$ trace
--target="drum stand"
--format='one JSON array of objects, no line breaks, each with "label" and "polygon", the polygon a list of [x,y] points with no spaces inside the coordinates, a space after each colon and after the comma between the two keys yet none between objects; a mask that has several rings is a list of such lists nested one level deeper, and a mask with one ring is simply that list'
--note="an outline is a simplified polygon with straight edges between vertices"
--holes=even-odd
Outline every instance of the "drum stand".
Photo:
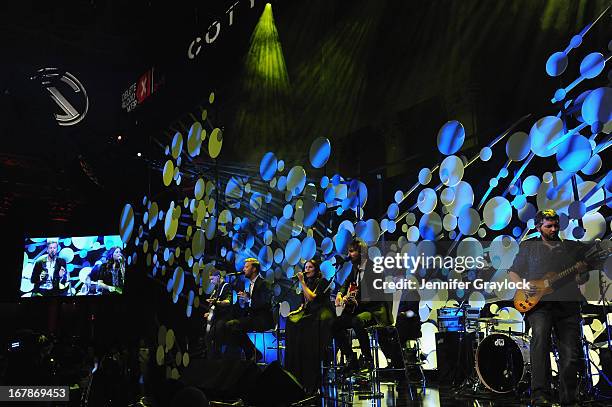
[{"label": "drum stand", "polygon": [[463,320],[464,331],[460,331],[459,350],[455,366],[455,380],[460,366],[461,366],[461,357],[464,356],[464,340],[472,333],[476,334],[476,340],[470,342],[471,348],[468,353],[469,359],[465,365],[471,367],[462,383],[457,387],[454,390],[456,394],[464,395],[465,394],[472,395],[483,394],[484,389],[476,371],[476,362],[475,353],[480,340],[480,327],[475,332],[468,332],[466,328],[466,313],[464,313]]}]

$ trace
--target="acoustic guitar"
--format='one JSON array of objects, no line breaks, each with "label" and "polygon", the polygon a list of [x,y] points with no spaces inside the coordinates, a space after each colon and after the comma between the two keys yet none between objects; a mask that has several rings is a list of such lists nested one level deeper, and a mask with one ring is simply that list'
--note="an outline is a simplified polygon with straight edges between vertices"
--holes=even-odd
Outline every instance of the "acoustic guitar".
[{"label": "acoustic guitar", "polygon": [[344,297],[341,305],[336,306],[336,314],[339,318],[343,313],[344,311],[348,310],[349,313],[352,313],[356,309],[358,304],[357,299],[358,288],[355,282],[351,282],[347,291],[347,295]]},{"label": "acoustic guitar", "polygon": [[517,290],[514,297],[514,307],[518,310],[523,313],[530,311],[539,303],[543,296],[553,293],[555,291],[554,284],[560,280],[573,274],[580,270],[581,263],[585,262],[592,269],[600,267],[608,256],[612,253],[612,248],[603,247],[602,242],[598,242],[585,253],[584,259],[569,267],[559,273],[552,272],[545,274],[542,279],[529,281],[530,290]]}]

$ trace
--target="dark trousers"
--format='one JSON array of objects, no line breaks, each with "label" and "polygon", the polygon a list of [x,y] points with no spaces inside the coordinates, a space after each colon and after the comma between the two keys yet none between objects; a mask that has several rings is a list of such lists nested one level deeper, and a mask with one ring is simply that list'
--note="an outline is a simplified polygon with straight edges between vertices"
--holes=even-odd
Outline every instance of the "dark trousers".
[{"label": "dark trousers", "polygon": [[353,357],[353,353],[350,340],[346,330],[350,328],[354,330],[359,343],[362,355],[366,359],[372,359],[372,356],[367,332],[366,328],[376,323],[373,313],[369,311],[360,311],[358,308],[355,313],[344,313],[334,321],[333,328],[333,336],[340,349],[345,356],[350,358]]},{"label": "dark trousers", "polygon": [[221,346],[223,342],[223,334],[225,325],[227,321],[227,318],[223,319],[220,319],[213,321],[210,332],[206,333],[205,340],[207,351],[207,359],[213,359],[220,357],[220,352]]},{"label": "dark trousers", "polygon": [[579,312],[566,312],[563,308],[564,303],[550,302],[530,312],[528,319],[532,329],[532,336],[530,346],[531,376],[531,390],[532,398],[543,397],[549,398],[551,371],[550,358],[549,354],[551,350],[551,333],[554,329],[559,355],[559,395],[561,404],[569,404],[577,402],[577,378],[581,348],[580,347],[581,332]]}]

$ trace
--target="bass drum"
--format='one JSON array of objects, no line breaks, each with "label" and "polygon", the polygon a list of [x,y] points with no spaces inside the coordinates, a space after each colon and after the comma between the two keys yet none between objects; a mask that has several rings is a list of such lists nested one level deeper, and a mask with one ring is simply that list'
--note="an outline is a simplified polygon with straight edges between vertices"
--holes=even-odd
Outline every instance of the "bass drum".
[{"label": "bass drum", "polygon": [[482,340],[477,349],[476,356],[476,370],[481,382],[490,390],[497,393],[508,393],[514,390],[520,382],[527,380],[527,374],[529,370],[529,344],[524,338],[510,336],[503,334],[496,333],[488,336]]}]

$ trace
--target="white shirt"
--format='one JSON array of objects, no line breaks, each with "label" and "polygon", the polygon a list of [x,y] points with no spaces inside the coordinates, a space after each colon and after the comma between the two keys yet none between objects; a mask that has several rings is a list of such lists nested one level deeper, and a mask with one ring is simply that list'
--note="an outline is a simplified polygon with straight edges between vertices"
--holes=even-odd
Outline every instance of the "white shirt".
[{"label": "white shirt", "polygon": [[51,257],[47,255],[46,264],[47,274],[47,278],[43,281],[42,282],[41,288],[46,289],[52,289],[53,287],[52,281],[53,281],[56,258],[51,259]]},{"label": "white shirt", "polygon": [[252,294],[254,287],[256,281],[260,276],[258,273],[254,280],[253,278],[253,280],[250,281],[249,292],[249,307],[251,303],[251,301]]}]

